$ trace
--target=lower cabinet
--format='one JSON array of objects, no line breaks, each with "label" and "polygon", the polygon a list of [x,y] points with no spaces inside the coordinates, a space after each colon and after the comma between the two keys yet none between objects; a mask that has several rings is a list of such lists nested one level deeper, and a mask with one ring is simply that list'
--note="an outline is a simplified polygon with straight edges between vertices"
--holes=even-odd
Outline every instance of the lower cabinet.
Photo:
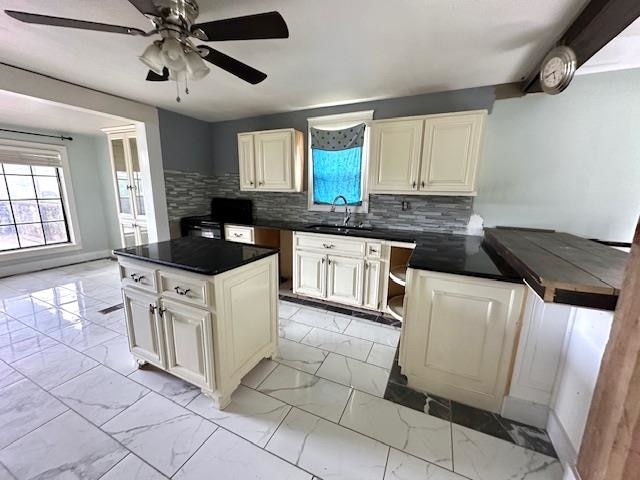
[{"label": "lower cabinet", "polygon": [[364,273],[364,260],[328,255],[327,258],[327,300],[348,304],[362,305]]},{"label": "lower cabinet", "polygon": [[166,369],[177,376],[198,386],[214,391],[213,377],[214,366],[212,341],[213,337],[211,313],[201,309],[190,307],[174,301],[162,299],[160,303],[166,342]]},{"label": "lower cabinet", "polygon": [[154,365],[164,368],[165,359],[162,326],[158,313],[157,296],[128,288],[124,288],[123,292],[125,315],[127,323],[130,348],[132,353]]},{"label": "lower cabinet", "polygon": [[326,284],[326,255],[317,253],[297,250],[294,254],[294,289],[295,293],[304,294],[321,298],[325,298]]},{"label": "lower cabinet", "polygon": [[400,355],[401,372],[407,376],[409,386],[480,408],[499,413],[504,396],[521,314],[524,292],[523,285],[455,275],[408,269],[405,300],[405,315]]},{"label": "lower cabinet", "polygon": [[383,270],[381,261],[365,260],[364,265],[365,270],[364,275],[364,291],[363,306],[372,309],[379,310],[381,306],[380,303],[380,294],[382,290],[382,280],[381,275]]},{"label": "lower cabinet", "polygon": [[343,239],[337,236],[303,233],[296,233],[294,243],[293,289],[294,293],[313,297],[347,305],[361,306],[374,310],[380,310],[380,299],[383,286],[382,280],[387,272],[389,249],[382,241],[375,241],[353,238]]}]

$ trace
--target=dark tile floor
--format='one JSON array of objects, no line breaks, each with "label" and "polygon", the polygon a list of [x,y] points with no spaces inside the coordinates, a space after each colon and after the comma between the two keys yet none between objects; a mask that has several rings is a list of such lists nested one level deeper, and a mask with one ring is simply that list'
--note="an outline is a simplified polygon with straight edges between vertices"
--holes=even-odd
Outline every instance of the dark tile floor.
[{"label": "dark tile floor", "polygon": [[393,402],[452,422],[513,443],[522,447],[557,458],[557,456],[547,432],[543,429],[526,425],[503,417],[498,414],[459,403],[448,399],[414,390],[407,386],[407,378],[401,374],[398,362],[398,351],[396,354],[385,393],[384,398]]}]

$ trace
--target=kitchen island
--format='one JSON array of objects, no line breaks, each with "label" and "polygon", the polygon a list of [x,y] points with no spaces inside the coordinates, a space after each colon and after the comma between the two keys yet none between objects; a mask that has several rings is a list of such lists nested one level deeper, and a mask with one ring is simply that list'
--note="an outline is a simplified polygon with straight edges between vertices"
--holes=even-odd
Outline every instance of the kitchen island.
[{"label": "kitchen island", "polygon": [[255,367],[262,358],[274,356],[277,346],[278,265],[278,250],[199,237],[185,237],[180,239],[115,250],[119,264],[130,350],[140,365],[149,363],[201,388],[203,393],[212,399],[216,407],[222,409],[229,405],[231,395],[240,383],[242,377]]}]

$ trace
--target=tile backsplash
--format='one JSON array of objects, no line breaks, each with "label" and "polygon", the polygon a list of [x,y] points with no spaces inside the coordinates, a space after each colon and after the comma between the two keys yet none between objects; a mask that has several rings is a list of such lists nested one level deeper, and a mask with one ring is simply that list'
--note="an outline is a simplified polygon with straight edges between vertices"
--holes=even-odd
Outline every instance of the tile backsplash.
[{"label": "tile backsplash", "polygon": [[[325,222],[339,222],[342,218],[341,207],[338,213],[319,212],[307,210],[307,193],[243,192],[239,191],[239,175],[232,173],[215,176],[208,176],[197,173],[164,170],[169,220],[176,221],[185,216],[209,213],[210,198],[215,196],[249,198],[253,200],[255,218],[263,220],[277,220],[314,223]],[[353,221],[366,223],[378,228],[397,229],[415,229],[433,231],[464,233],[472,213],[473,197],[461,196],[370,195],[369,213],[352,215]],[[409,202],[409,208],[404,212],[401,207],[403,201]]]}]

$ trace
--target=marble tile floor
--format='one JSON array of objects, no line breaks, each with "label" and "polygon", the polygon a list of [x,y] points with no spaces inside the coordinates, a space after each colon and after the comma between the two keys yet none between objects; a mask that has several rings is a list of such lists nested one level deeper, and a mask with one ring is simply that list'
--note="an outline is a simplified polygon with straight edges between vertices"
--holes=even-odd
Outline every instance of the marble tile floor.
[{"label": "marble tile floor", "polygon": [[530,480],[560,480],[563,474],[557,459],[466,427],[462,408],[444,399],[431,398],[427,414],[417,397],[413,408],[386,400],[390,384],[406,388],[393,372],[399,330],[347,313],[281,301],[282,329],[278,356],[264,360],[244,378],[227,409],[219,411],[194,387],[153,367],[138,369],[129,352],[122,310],[117,309],[119,281],[115,262],[103,260],[35,273],[0,279],[0,425],[0,479],[179,479],[183,480],[230,479],[497,480],[523,478]]}]

